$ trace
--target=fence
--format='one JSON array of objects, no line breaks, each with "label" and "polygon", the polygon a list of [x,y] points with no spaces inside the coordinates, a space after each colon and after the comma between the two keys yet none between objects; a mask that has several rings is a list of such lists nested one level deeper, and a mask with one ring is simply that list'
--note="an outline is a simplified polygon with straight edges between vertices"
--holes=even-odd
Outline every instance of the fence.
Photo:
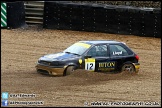
[{"label": "fence", "polygon": [[[44,2],[43,23],[43,27],[49,29],[71,30],[83,31],[98,32],[102,32],[118,34],[133,35],[144,36],[148,36],[152,37],[161,38],[161,8],[141,8],[128,6],[116,5],[95,4],[87,3],[76,3],[65,1],[46,1]],[[25,21],[25,9],[24,2],[20,2],[16,1],[18,2],[1,2],[1,28],[5,27],[10,28],[18,28],[23,26],[26,25]]]}]

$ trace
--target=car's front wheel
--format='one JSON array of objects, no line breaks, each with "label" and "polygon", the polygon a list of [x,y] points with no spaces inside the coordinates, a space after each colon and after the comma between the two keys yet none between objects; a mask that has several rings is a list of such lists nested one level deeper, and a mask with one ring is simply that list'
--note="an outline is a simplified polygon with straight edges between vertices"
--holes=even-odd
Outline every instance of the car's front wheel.
[{"label": "car's front wheel", "polygon": [[74,73],[74,66],[68,66],[65,72],[65,75],[70,75],[73,71]]}]

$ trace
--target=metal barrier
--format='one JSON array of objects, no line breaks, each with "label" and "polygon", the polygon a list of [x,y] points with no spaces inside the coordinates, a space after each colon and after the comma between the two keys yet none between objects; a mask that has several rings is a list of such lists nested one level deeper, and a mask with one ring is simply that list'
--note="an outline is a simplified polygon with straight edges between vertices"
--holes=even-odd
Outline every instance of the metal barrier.
[{"label": "metal barrier", "polygon": [[44,1],[26,1],[24,5],[25,5],[25,19],[27,20],[25,20],[27,24],[43,24],[43,17],[44,5]]}]

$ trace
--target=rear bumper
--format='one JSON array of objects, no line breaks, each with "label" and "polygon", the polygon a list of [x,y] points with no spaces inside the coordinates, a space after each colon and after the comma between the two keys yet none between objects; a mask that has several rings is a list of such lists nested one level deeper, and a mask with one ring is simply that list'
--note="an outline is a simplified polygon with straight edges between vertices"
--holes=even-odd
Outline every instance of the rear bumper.
[{"label": "rear bumper", "polygon": [[38,72],[44,74],[53,75],[58,76],[63,75],[64,71],[64,68],[55,68],[44,66],[37,64],[35,67],[37,71]]},{"label": "rear bumper", "polygon": [[136,73],[140,72],[139,71],[140,65],[140,63],[133,63],[133,64],[135,68]]}]

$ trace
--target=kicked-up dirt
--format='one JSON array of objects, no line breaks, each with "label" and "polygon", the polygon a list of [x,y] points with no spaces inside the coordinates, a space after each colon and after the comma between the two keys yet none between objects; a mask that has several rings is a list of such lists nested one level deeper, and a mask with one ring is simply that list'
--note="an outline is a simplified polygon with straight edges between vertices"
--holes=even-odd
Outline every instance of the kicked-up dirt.
[{"label": "kicked-up dirt", "polygon": [[[103,33],[98,33],[78,31],[58,30],[42,29],[36,26],[32,26],[25,29],[13,29],[11,30],[1,29],[1,92],[9,92],[9,106],[29,106],[52,106],[71,107],[76,106],[80,107],[89,106],[122,106],[131,104],[141,106],[161,106],[161,39],[157,38],[145,37],[134,36],[128,35],[123,35]],[[68,76],[64,76],[56,77],[44,75],[37,73],[35,67],[37,61],[40,56],[47,54],[61,52],[72,44],[76,42],[82,40],[113,40],[122,41],[126,43],[129,47],[139,55],[140,59],[140,70],[137,75],[133,75],[128,73],[108,74],[90,72],[82,70],[77,70],[72,74]],[[41,104],[33,105],[26,105],[19,102],[21,101],[27,102],[34,101],[40,101]],[[16,95],[25,94],[34,94],[34,97],[16,97]],[[14,104],[10,103],[15,101],[19,101]],[[11,97],[14,95],[15,93],[15,97]]]}]

